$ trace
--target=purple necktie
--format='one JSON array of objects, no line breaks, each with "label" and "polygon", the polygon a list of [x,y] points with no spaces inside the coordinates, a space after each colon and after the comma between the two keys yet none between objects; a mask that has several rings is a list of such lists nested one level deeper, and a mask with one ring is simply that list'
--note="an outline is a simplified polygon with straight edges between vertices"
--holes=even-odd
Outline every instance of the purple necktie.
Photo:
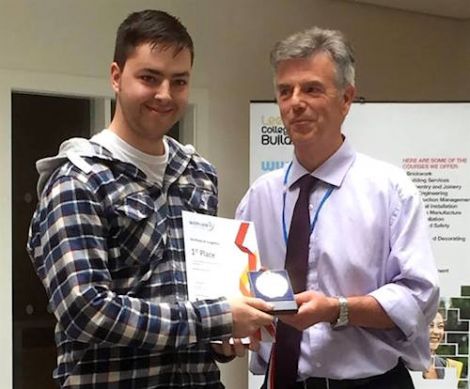
[{"label": "purple necktie", "polygon": [[[295,205],[289,231],[285,264],[285,267],[288,273],[293,287],[294,293],[305,292],[308,269],[308,264],[309,242],[311,230],[310,222],[309,203],[310,194],[316,179],[308,174],[300,178],[296,184],[300,189],[299,195]],[[278,320],[276,331],[276,342],[274,346],[274,352],[272,360],[274,371],[273,380],[275,389],[289,389],[295,385],[297,379],[298,363],[300,352],[300,345],[302,337],[302,332]]]}]

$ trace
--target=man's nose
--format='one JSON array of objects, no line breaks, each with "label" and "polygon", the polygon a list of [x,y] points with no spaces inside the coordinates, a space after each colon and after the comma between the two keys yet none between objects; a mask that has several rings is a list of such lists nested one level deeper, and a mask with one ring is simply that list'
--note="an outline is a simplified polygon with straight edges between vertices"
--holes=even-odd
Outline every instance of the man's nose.
[{"label": "man's nose", "polygon": [[291,100],[291,102],[292,108],[296,110],[301,109],[304,107],[304,103],[303,96],[300,89],[301,88],[295,87],[292,93]]},{"label": "man's nose", "polygon": [[169,80],[163,80],[157,87],[155,93],[154,98],[159,101],[162,102],[166,102],[170,100],[171,100],[171,84]]}]

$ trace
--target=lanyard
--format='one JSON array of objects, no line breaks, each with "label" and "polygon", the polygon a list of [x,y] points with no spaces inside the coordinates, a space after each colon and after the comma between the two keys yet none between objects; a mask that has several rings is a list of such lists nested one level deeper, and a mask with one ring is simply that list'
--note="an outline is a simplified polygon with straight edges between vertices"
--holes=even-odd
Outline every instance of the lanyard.
[{"label": "lanyard", "polygon": [[[283,235],[286,246],[288,241],[288,235],[285,217],[286,198],[287,192],[287,183],[290,172],[292,166],[292,162],[290,162],[285,174],[283,182],[284,186],[283,196],[282,219]],[[315,227],[320,211],[324,204],[331,194],[334,188],[330,187],[324,195],[321,200],[314,214],[313,222],[311,223],[310,234],[312,233]]]}]

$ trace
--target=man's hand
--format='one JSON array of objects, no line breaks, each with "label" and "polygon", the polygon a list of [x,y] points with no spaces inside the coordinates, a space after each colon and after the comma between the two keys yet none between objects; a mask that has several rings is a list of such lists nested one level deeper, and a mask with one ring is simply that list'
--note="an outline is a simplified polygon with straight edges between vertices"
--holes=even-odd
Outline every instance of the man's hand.
[{"label": "man's hand", "polygon": [[288,314],[278,316],[281,321],[301,331],[319,322],[333,322],[337,319],[339,312],[339,301],[335,298],[327,297],[319,293],[311,291],[307,291],[294,295],[299,308],[298,312],[294,315]]},{"label": "man's hand", "polygon": [[235,356],[240,357],[244,357],[246,354],[246,350],[248,349],[252,351],[258,351],[260,346],[260,342],[258,338],[254,337],[250,337],[249,343],[243,343],[243,340],[238,338],[232,338],[229,340],[225,340],[220,343],[213,343],[211,344],[213,351],[217,353],[226,357],[231,357]]},{"label": "man's hand", "polygon": [[230,357],[235,356],[240,357],[244,357],[246,353],[246,349],[250,346],[247,344],[243,344],[241,339],[237,338],[231,338],[232,341],[226,340],[222,341],[220,344],[216,343],[210,344],[215,352],[226,357]]},{"label": "man's hand", "polygon": [[234,299],[228,301],[231,309],[233,325],[232,334],[233,338],[243,338],[254,334],[260,327],[271,324],[273,320],[273,316],[265,312],[273,309],[272,305],[263,301],[261,299],[249,297],[242,297]]},{"label": "man's hand", "polygon": [[[334,323],[338,319],[339,313],[339,300],[335,297],[327,297],[317,292],[309,291],[305,291],[294,296],[299,307],[298,313],[294,315],[279,315],[279,319],[285,323],[299,330],[303,330],[319,322],[325,322]],[[367,295],[365,296],[358,296],[348,297],[349,324],[352,325],[370,328],[389,329],[395,328],[396,326],[375,298],[371,296]]]}]

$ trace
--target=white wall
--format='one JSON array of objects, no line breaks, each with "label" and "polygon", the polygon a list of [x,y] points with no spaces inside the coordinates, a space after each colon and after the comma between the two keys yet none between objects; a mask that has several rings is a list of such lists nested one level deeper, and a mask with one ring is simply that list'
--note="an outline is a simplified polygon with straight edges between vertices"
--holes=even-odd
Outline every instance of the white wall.
[{"label": "white wall", "polygon": [[[470,23],[414,14],[335,0],[272,0],[268,1],[246,0],[42,0],[0,0],[0,68],[88,77],[107,77],[116,27],[129,12],[146,8],[161,8],[179,16],[193,36],[196,46],[193,86],[208,93],[208,125],[199,142],[199,150],[217,166],[220,174],[221,214],[230,217],[248,185],[248,116],[250,99],[269,99],[273,97],[268,54],[274,42],[290,33],[315,24],[325,27],[341,29],[348,35],[356,49],[359,94],[370,100],[470,100],[470,84],[468,73],[470,66]],[[0,160],[2,185],[0,189],[0,234],[1,238],[0,295],[8,308],[11,299],[10,268],[10,203],[9,128],[0,128]],[[224,380],[229,388],[242,388],[246,386],[245,360],[238,360],[224,369]],[[10,355],[7,347],[10,328],[7,324],[0,324],[0,343],[7,352],[1,359],[7,361]],[[0,367],[0,374],[5,378],[0,384],[0,388],[9,388],[11,366],[4,362]],[[8,115],[9,106],[2,105],[0,112]]]},{"label": "white wall", "polygon": [[460,34],[464,30],[468,32],[467,23],[369,6],[332,0],[272,0],[268,2],[252,0],[174,0],[170,1],[120,0],[49,0],[45,1],[23,0],[2,0],[0,19],[1,49],[0,68],[32,70],[106,78],[112,54],[115,30],[119,22],[131,11],[151,7],[160,7],[179,16],[193,35],[196,45],[196,58],[193,85],[200,88],[207,88],[209,93],[209,126],[205,144],[200,145],[201,151],[216,164],[220,172],[222,214],[231,215],[248,181],[248,99],[272,99],[271,77],[267,57],[273,42],[289,33],[315,24],[343,30],[351,39],[357,51],[359,93],[369,99],[391,100],[416,99],[465,99],[469,88],[463,88],[461,80],[467,75],[460,53],[455,53],[456,42],[466,47],[470,45]]}]

